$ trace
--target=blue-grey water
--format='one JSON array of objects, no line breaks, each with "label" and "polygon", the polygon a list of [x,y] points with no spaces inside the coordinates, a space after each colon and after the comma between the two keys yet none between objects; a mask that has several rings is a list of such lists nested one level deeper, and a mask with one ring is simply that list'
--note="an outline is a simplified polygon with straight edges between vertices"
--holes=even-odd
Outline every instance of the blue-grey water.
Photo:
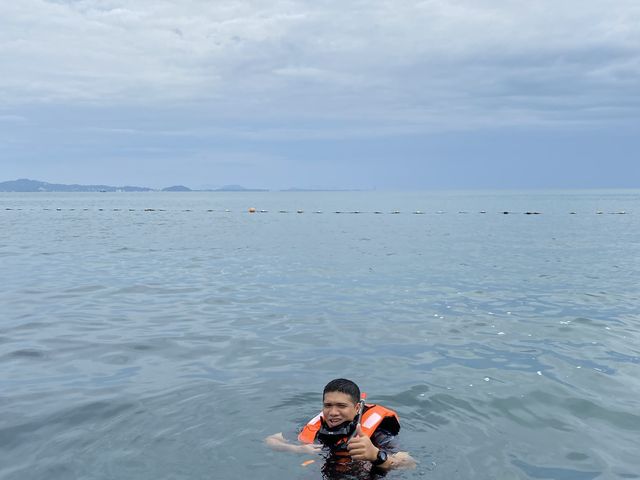
[{"label": "blue-grey water", "polygon": [[[352,378],[369,394],[369,399],[395,409],[401,417],[400,445],[420,462],[416,470],[390,473],[389,479],[640,479],[640,191],[588,191],[584,192],[463,192],[417,193],[353,192],[0,194],[0,479],[318,479],[322,462],[300,467],[310,457],[269,451],[262,438],[279,430],[289,437],[319,409],[323,384],[337,376]],[[249,206],[267,212],[248,214]]]}]

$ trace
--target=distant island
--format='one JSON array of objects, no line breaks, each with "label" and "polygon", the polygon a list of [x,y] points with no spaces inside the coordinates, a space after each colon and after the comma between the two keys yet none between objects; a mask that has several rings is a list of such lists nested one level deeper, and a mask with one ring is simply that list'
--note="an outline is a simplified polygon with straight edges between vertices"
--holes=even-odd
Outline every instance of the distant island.
[{"label": "distant island", "polygon": [[191,189],[185,186],[180,185],[176,185],[176,186],[167,187],[162,189],[161,191],[166,192],[188,192],[192,191]]},{"label": "distant island", "polygon": [[[71,184],[57,184],[34,180],[26,179],[19,179],[17,180],[0,182],[0,192],[150,192],[159,190],[146,187],[130,186],[89,185]],[[167,192],[196,192],[200,191],[221,192],[254,192],[269,191],[265,189],[251,189],[243,187],[239,185],[227,185],[216,189],[200,190],[194,190],[182,185],[176,185],[161,189],[160,191]]]},{"label": "distant island", "polygon": [[129,192],[137,192],[152,191],[152,189],[143,187],[129,186],[116,187],[105,185],[54,184],[45,182],[27,179],[20,179],[13,181],[0,182],[0,191],[5,192],[114,192],[118,191]]}]

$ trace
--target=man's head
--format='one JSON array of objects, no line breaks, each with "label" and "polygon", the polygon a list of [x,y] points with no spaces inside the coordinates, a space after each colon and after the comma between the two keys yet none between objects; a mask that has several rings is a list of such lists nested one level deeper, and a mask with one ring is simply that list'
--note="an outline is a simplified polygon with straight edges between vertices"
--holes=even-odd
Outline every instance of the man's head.
[{"label": "man's head", "polygon": [[323,418],[330,428],[335,427],[345,422],[352,422],[358,413],[358,403],[360,399],[360,389],[355,383],[349,380],[340,378],[333,380],[326,385],[323,391]]}]

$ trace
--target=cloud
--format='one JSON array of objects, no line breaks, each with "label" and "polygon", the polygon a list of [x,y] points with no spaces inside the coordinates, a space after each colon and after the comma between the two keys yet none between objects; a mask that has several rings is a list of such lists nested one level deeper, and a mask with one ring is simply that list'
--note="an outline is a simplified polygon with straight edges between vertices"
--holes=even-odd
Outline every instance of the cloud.
[{"label": "cloud", "polygon": [[87,0],[65,1],[24,0],[0,4],[0,69],[7,73],[0,78],[0,105],[9,110],[23,105],[44,104],[145,107],[159,104],[208,113],[209,120],[258,119],[286,124],[280,131],[305,132],[298,126],[301,119],[329,125],[334,119],[343,122],[339,130],[357,135],[362,130],[405,132],[485,128],[509,125],[572,125],[637,118],[640,101],[640,4],[634,0],[605,1],[443,0],[411,1],[249,1]]}]

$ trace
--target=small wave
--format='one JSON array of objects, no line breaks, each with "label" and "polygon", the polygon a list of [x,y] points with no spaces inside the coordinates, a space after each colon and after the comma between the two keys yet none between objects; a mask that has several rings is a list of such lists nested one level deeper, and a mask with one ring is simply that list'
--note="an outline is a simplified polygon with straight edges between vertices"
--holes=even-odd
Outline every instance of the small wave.
[{"label": "small wave", "polygon": [[530,464],[520,460],[512,460],[512,464],[519,468],[531,478],[535,478],[559,480],[589,480],[594,479],[601,475],[603,472],[593,471],[582,471],[573,469],[556,467],[543,467]]},{"label": "small wave", "polygon": [[140,294],[163,295],[194,293],[202,290],[199,288],[193,287],[171,288],[155,287],[144,285],[133,285],[133,286],[122,288],[113,292],[113,295],[128,294]]},{"label": "small wave", "polygon": [[6,355],[9,357],[15,358],[38,359],[42,359],[47,357],[47,352],[40,350],[36,349],[32,349],[26,348],[28,349],[21,349],[10,352]]}]

